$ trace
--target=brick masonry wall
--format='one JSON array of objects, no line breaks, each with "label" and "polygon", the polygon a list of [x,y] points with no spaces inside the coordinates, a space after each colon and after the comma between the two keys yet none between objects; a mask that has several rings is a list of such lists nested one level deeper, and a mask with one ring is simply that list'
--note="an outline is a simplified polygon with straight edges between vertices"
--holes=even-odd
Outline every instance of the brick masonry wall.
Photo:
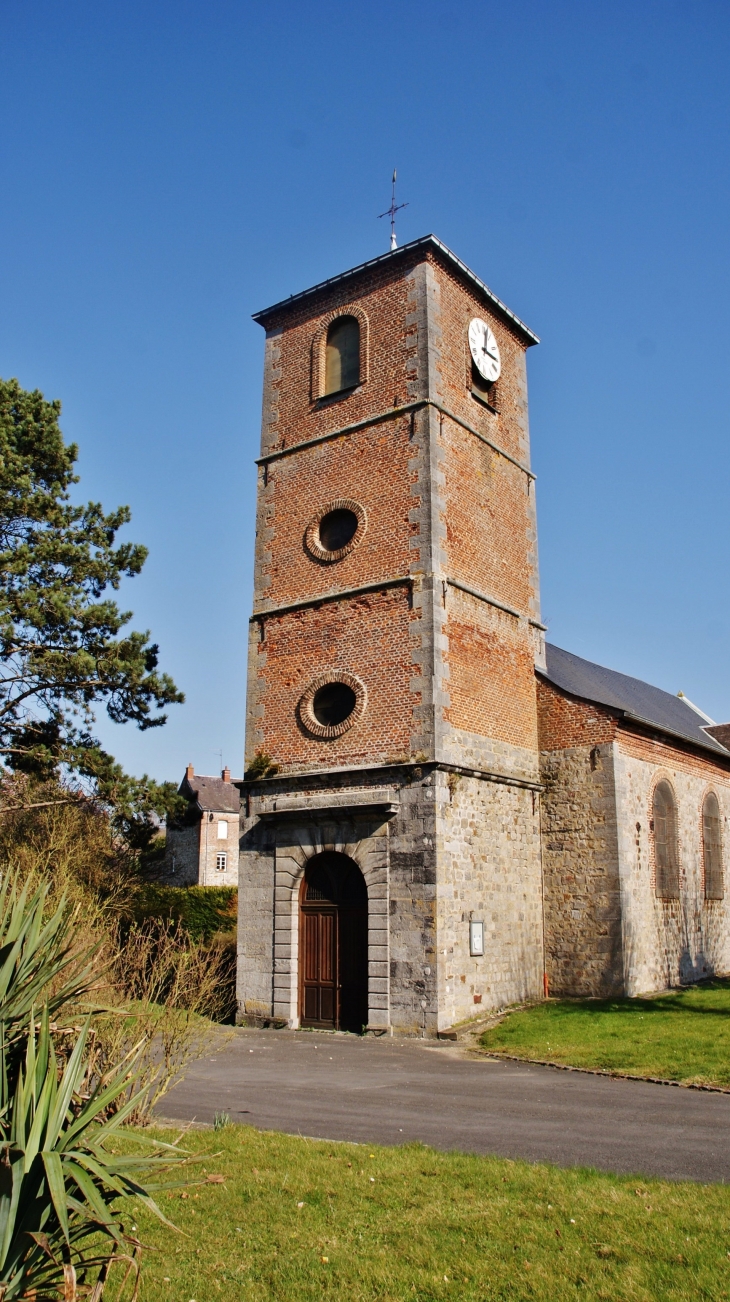
[{"label": "brick masonry wall", "polygon": [[[291,769],[369,761],[384,762],[409,756],[414,710],[420,703],[420,681],[413,681],[411,626],[414,618],[409,587],[403,586],[266,619],[264,641],[254,641],[251,654],[258,671],[257,694],[262,703],[259,742],[280,764]],[[347,731],[337,738],[313,738],[298,722],[297,705],[307,685],[324,669],[341,669],[355,673],[365,685],[369,701],[364,715]]]},{"label": "brick masonry wall", "polygon": [[[445,629],[448,639],[448,649],[445,655],[449,704],[445,709],[445,718],[452,727],[448,754],[451,762],[464,761],[475,766],[520,773],[537,780],[537,725],[534,651],[522,621],[455,588],[447,591],[447,619]],[[514,763],[510,763],[510,748],[515,750]]]},{"label": "brick masonry wall", "polygon": [[[537,776],[537,733],[534,671],[535,635],[529,620],[539,621],[539,604],[534,487],[525,472],[448,417],[441,415],[438,430],[438,470],[434,478],[443,533],[441,560],[444,575],[516,610],[518,618],[447,583],[444,593],[444,759],[482,767]],[[439,345],[438,395],[448,409],[528,468],[530,455],[524,342],[476,294],[459,281],[447,266],[435,267],[434,315]],[[496,414],[472,396],[468,326],[476,315],[488,321],[497,338],[502,358]]]},{"label": "brick masonry wall", "polygon": [[[265,541],[258,580],[262,597],[272,606],[409,573],[411,557],[410,539],[417,527],[408,519],[412,503],[410,488],[416,477],[413,467],[412,421],[407,416],[366,428],[344,438],[323,443],[273,463],[260,487],[262,506],[260,521]],[[339,497],[353,499],[361,504],[367,514],[367,528],[361,542],[346,556],[334,563],[313,559],[304,542],[309,519]]]},{"label": "brick masonry wall", "polygon": [[[461,280],[452,267],[433,256],[430,261],[438,287],[438,325],[439,395],[445,406],[456,415],[478,429],[511,455],[529,466],[530,455],[525,358],[525,344],[511,324],[503,319],[492,306],[484,301],[479,293]],[[502,370],[497,386],[497,414],[472,395],[471,358],[468,341],[468,325],[474,316],[484,319],[494,332],[500,350]]]},{"label": "brick masonry wall", "polygon": [[[730,770],[730,763],[622,729],[617,740],[615,761],[626,988],[628,995],[689,982],[712,973],[730,972]],[[662,900],[655,897],[651,826],[653,789],[660,776],[670,781],[677,802],[680,875],[680,900]],[[705,901],[702,832],[702,803],[709,789],[716,793],[721,808],[725,881],[725,899]]]},{"label": "brick masonry wall", "polygon": [[[441,866],[437,890],[437,947],[439,954],[439,1025],[443,1029],[486,1010],[542,996],[543,951],[538,798],[532,790],[441,772],[436,775],[437,855]],[[469,956],[469,920],[484,921],[485,953],[483,958]]]},{"label": "brick masonry wall", "polygon": [[[275,326],[267,342],[262,449],[286,447],[374,415],[386,415],[381,424],[272,462],[260,473],[255,574],[254,610],[264,611],[292,598],[300,601],[409,573],[411,586],[363,601],[324,603],[306,616],[292,612],[254,622],[250,638],[246,763],[263,747],[285,768],[388,757],[432,754],[434,733],[433,640],[434,605],[431,554],[429,416],[421,411],[393,420],[386,417],[394,402],[408,399],[414,383],[424,389],[420,368],[428,367],[428,351],[417,331],[426,292],[421,269],[406,263],[348,288],[346,298],[354,294],[369,315],[371,360],[368,381],[354,392],[333,402],[313,403],[307,379],[312,343],[320,319],[345,304],[339,289],[286,318],[286,328]],[[302,683],[316,660],[316,672],[336,666],[360,676],[368,689],[368,710],[362,723],[329,746],[300,733],[291,683]],[[341,495],[359,501],[367,513],[368,527],[358,547],[334,564],[313,561],[302,542],[310,517]],[[401,692],[395,713],[385,727],[394,691]],[[380,666],[371,682],[372,659],[376,643]],[[310,645],[303,632],[314,627]],[[392,625],[382,626],[383,613]]]},{"label": "brick masonry wall", "polygon": [[557,690],[550,682],[537,675],[537,697],[539,742],[540,752],[559,750],[574,746],[591,746],[613,741],[617,735],[618,723],[615,715],[602,705],[573,698]]},{"label": "brick masonry wall", "polygon": [[[267,353],[265,369],[261,455],[312,439],[324,433],[382,413],[408,400],[406,371],[417,350],[416,332],[405,328],[410,275],[415,259],[377,268],[343,284],[327,288],[304,303],[283,309],[280,317],[267,322]],[[316,401],[311,400],[312,343],[322,318],[336,310],[344,312],[354,303],[368,316],[370,364],[368,380],[354,392]]]},{"label": "brick masonry wall", "polygon": [[517,468],[454,423],[445,419],[443,425],[446,468],[446,526],[449,575],[526,615],[533,615],[533,578],[526,536],[529,526],[527,515],[529,479]]},{"label": "brick masonry wall", "polygon": [[[409,628],[394,631],[387,664],[410,691],[408,737],[395,719],[391,736],[383,739],[381,720],[329,749],[330,759],[364,758],[362,743],[370,737],[373,761],[402,752],[457,762],[462,732],[473,764],[476,734],[492,738],[503,748],[535,749],[534,657],[536,631],[527,621],[539,617],[534,493],[527,475],[433,408],[387,420],[393,404],[427,398],[448,402],[460,416],[522,461],[529,460],[524,344],[475,291],[465,286],[437,256],[420,254],[420,259],[389,264],[286,310],[268,325],[261,453],[274,453],[379,414],[383,422],[270,462],[260,471],[254,604],[256,611],[410,573],[414,581]],[[261,631],[274,622],[265,616],[251,632],[246,762],[262,747],[286,767],[321,761],[322,744],[292,737],[296,726],[289,688],[296,653],[274,659],[261,641]],[[322,402],[311,399],[312,344],[322,320],[350,306],[366,312],[369,324],[368,379],[353,393]],[[303,543],[307,523],[316,512],[341,495],[359,501],[367,512],[368,528],[358,547],[334,564],[313,561]],[[498,416],[471,397],[467,331],[474,315],[488,318],[504,353]],[[499,621],[475,610],[473,630],[465,625],[473,612],[461,602],[461,623],[449,630],[443,583],[451,575],[516,608],[522,616],[503,638]],[[360,648],[367,646],[375,603],[327,604],[318,608],[316,644],[347,644],[344,629],[347,616],[356,623]],[[489,624],[492,676],[474,672],[485,623]],[[501,657],[507,663],[512,695],[497,694],[494,680]],[[359,675],[358,642],[349,641],[349,663],[337,665]],[[303,623],[299,612],[283,614],[273,637],[281,643],[284,623]],[[287,697],[288,712],[284,739],[281,716],[273,723],[278,697]],[[483,698],[465,707],[465,682]],[[536,770],[520,752],[517,768]],[[449,677],[456,683],[457,702],[450,701]],[[300,640],[302,665],[312,660]],[[508,754],[504,771],[516,768]]]},{"label": "brick masonry wall", "polygon": [[[355,829],[332,813],[332,821],[260,817],[260,792],[333,791],[357,779],[347,766],[362,766],[364,787],[383,783],[382,765],[410,760],[462,764],[535,782],[538,777],[534,658],[540,648],[538,595],[534,492],[525,473],[495,452],[485,462],[485,444],[432,406],[390,417],[393,407],[406,402],[439,401],[522,462],[529,461],[524,342],[436,256],[420,251],[326,290],[267,321],[261,455],[272,457],[260,471],[247,716],[247,764],[262,747],[282,766],[282,776],[254,787],[241,839],[239,997],[242,1010],[296,1021],[297,880],[306,846],[346,844],[365,873]],[[437,900],[441,882],[453,893],[452,864],[460,892],[506,910],[504,925],[494,923],[495,934],[506,947],[483,998],[503,1002],[513,990],[539,991],[542,955],[533,915],[542,908],[539,887],[528,908],[515,910],[508,886],[507,857],[516,852],[515,880],[539,882],[539,843],[533,833],[532,792],[516,787],[474,786],[473,825],[449,831],[453,852],[436,828],[436,770],[415,768],[407,781],[398,780],[398,812],[366,835],[368,867],[387,851],[386,881],[372,879],[377,910],[386,888],[389,911],[387,999],[391,1026],[405,1034],[432,1034],[452,1016],[441,975],[449,962],[436,945],[437,926],[455,927],[452,906]],[[351,307],[367,313],[369,334],[368,380],[349,394],[313,402],[311,383],[312,343],[327,315]],[[331,667],[348,671],[364,682],[369,700],[363,717],[338,738],[325,741],[309,736],[297,720],[297,703],[310,680]],[[310,517],[341,495],[363,504],[369,524],[359,546],[333,565],[312,560],[302,541]],[[476,314],[492,322],[504,356],[498,417],[470,396],[467,325]],[[493,598],[516,607],[516,618],[447,584],[460,576]],[[373,593],[320,600],[350,588],[398,577],[409,582]],[[301,443],[375,417],[376,423],[305,449]],[[373,1017],[381,1017],[381,975],[372,975]],[[294,611],[275,611],[283,603],[318,600],[318,604]]]},{"label": "brick masonry wall", "polygon": [[[443,421],[446,522],[450,573],[539,621],[539,587],[534,483],[524,472],[445,416]],[[439,268],[441,398],[447,408],[529,469],[530,450],[525,347],[512,328],[460,283],[447,266]],[[475,315],[487,321],[497,338],[502,360],[502,371],[498,384],[497,412],[492,411],[472,395],[468,325]]]}]

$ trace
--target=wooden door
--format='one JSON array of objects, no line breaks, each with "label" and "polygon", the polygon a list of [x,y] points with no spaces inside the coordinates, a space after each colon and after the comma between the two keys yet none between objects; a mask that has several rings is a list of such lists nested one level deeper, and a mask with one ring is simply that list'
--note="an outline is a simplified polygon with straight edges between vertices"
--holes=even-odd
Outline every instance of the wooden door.
[{"label": "wooden door", "polygon": [[367,893],[362,875],[353,861],[343,855],[331,852],[319,855],[307,865],[300,895],[300,1019],[302,1026],[346,1030],[361,1033],[368,1020],[367,927]]},{"label": "wooden door", "polygon": [[302,1024],[334,1029],[337,1024],[337,915],[335,909],[325,905],[311,906],[302,908]]}]

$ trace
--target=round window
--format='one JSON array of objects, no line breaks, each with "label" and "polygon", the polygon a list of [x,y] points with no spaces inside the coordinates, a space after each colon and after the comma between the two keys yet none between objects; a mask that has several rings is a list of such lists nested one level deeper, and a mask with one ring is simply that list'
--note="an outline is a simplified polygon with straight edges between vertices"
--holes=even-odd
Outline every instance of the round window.
[{"label": "round window", "polygon": [[367,693],[364,683],[356,676],[343,669],[330,669],[324,671],[308,685],[298,703],[298,711],[300,722],[309,734],[317,737],[334,739],[346,732],[363,716],[367,703]]},{"label": "round window", "polygon": [[304,542],[307,550],[312,558],[328,564],[342,560],[360,543],[367,527],[367,516],[362,504],[347,498],[339,498],[322,507],[310,520],[306,528]]},{"label": "round window", "polygon": [[355,692],[347,683],[334,681],[319,688],[312,700],[312,713],[319,724],[328,727],[332,727],[343,723],[354,711],[357,701]]},{"label": "round window", "polygon": [[356,513],[349,509],[336,509],[328,512],[319,523],[319,541],[322,548],[329,552],[339,551],[349,544],[357,531],[359,522]]}]

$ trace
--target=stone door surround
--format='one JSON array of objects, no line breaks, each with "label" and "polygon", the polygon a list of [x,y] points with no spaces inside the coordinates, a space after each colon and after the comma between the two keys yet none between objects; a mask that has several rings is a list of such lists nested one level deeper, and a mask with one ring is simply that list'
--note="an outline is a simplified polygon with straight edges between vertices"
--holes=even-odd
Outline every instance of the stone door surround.
[{"label": "stone door surround", "polygon": [[341,853],[352,859],[362,872],[368,895],[368,1029],[382,1033],[390,1024],[389,977],[389,898],[388,811],[363,808],[362,813],[290,810],[287,817],[273,817],[275,868],[273,1007],[274,1017],[284,1019],[293,1029],[299,1026],[298,990],[299,984],[299,899],[301,882],[307,860],[325,851]]}]

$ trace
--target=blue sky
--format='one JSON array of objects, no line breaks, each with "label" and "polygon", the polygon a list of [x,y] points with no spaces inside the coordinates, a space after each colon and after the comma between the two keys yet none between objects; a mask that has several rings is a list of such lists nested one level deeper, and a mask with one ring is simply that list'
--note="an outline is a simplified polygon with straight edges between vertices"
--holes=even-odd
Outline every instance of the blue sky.
[{"label": "blue sky", "polygon": [[675,692],[680,688],[718,720],[730,720],[728,443],[730,7],[724,3],[569,3],[535,0],[455,6],[426,0],[360,4],[131,1],[92,3],[3,0],[0,96],[0,374],[62,400],[64,434],[80,444],[81,496],[133,508],[128,536],[150,546],[147,569],[122,592],[137,627],[149,627],[187,701],[156,734],[99,723],[104,742],[134,772],[177,778],[188,760],[209,773],[223,760],[241,771],[263,335],[251,312],[388,248],[388,224],[375,218],[388,204],[391,168],[399,167],[400,242],[434,231],[543,338],[529,358],[533,460],[537,472],[543,612],[556,644]]}]

